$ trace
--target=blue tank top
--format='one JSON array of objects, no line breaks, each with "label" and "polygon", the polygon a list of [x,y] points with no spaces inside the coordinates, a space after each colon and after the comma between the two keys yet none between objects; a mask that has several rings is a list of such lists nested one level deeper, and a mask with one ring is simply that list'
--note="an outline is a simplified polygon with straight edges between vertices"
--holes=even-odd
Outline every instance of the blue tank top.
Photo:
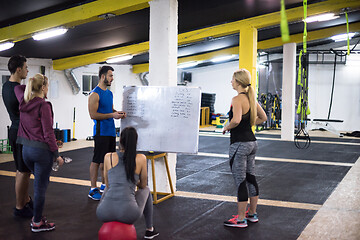
[{"label": "blue tank top", "polygon": [[[111,91],[107,89],[105,91],[103,90],[98,86],[91,91],[91,93],[94,92],[99,95],[99,104],[97,112],[106,114],[107,113],[112,113],[113,111],[113,95]],[[113,118],[107,118],[109,119],[99,120],[93,120],[94,122],[93,136],[111,136],[115,137],[116,135],[115,125],[114,120]]]}]

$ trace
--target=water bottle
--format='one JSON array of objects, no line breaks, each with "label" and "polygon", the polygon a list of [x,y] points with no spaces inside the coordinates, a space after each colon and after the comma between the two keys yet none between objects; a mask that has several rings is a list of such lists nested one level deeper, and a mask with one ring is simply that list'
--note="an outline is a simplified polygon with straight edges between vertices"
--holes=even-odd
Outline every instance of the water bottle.
[{"label": "water bottle", "polygon": [[53,162],[52,169],[54,171],[58,171],[59,169],[59,163],[57,160]]},{"label": "water bottle", "polygon": [[69,163],[73,160],[71,158],[67,157],[61,156],[63,159],[65,164],[66,163]]}]

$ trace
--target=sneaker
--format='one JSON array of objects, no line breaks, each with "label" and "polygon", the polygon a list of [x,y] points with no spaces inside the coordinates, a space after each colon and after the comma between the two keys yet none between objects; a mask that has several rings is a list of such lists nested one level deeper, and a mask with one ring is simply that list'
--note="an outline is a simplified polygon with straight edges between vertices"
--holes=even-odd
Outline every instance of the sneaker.
[{"label": "sneaker", "polygon": [[146,239],[152,239],[158,236],[159,234],[160,233],[156,231],[154,227],[153,230],[154,231],[149,231],[147,229],[144,237]]},{"label": "sneaker", "polygon": [[25,205],[22,209],[18,210],[20,209],[14,208],[14,212],[13,213],[15,217],[30,218],[33,216],[33,211],[29,206]]},{"label": "sneaker", "polygon": [[29,207],[29,208],[33,209],[33,201],[31,197],[31,196],[28,197],[30,198],[29,202],[27,202],[25,206]]},{"label": "sneaker", "polygon": [[94,188],[94,189],[89,191],[88,197],[92,199],[97,201],[101,199],[101,195],[99,190],[98,188]]},{"label": "sneaker", "polygon": [[105,184],[101,184],[100,188],[100,192],[103,193],[106,187],[106,185]]},{"label": "sneaker", "polygon": [[[45,222],[46,224],[47,222],[47,221],[46,217],[42,216],[41,219],[41,221]],[[32,220],[30,224],[31,228],[33,225],[33,223],[34,217],[32,217]]]},{"label": "sneaker", "polygon": [[31,227],[32,232],[33,232],[50,231],[55,229],[55,224],[53,223],[48,223],[46,218],[44,217],[43,216],[40,222],[41,223],[36,224],[36,223],[32,221],[30,225]]},{"label": "sneaker", "polygon": [[247,223],[247,221],[245,217],[243,220],[238,220],[238,215],[233,215],[233,218],[228,220],[229,221],[225,221],[224,224],[226,226],[233,227],[244,228],[248,226]]},{"label": "sneaker", "polygon": [[257,213],[251,214],[247,213],[249,212],[247,211],[245,216],[246,220],[247,220],[254,223],[258,222],[259,220],[257,216]]}]

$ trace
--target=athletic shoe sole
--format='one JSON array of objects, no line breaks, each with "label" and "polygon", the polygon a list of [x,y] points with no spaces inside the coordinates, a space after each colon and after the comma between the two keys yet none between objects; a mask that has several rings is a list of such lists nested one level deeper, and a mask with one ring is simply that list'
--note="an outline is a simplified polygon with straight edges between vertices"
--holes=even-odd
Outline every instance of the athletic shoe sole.
[{"label": "athletic shoe sole", "polygon": [[248,222],[249,221],[253,223],[255,223],[259,221],[260,220],[256,219],[246,218]]},{"label": "athletic shoe sole", "polygon": [[92,199],[93,200],[98,201],[101,200],[93,197],[92,197],[89,193],[88,197]]},{"label": "athletic shoe sole", "polygon": [[159,234],[158,232],[157,234],[150,236],[144,236],[145,239],[152,239],[160,235]]},{"label": "athletic shoe sole", "polygon": [[37,232],[50,231],[55,229],[55,226],[54,226],[50,228],[35,229],[32,228],[32,230],[31,228],[32,232]]},{"label": "athletic shoe sole", "polygon": [[229,224],[224,223],[224,226],[233,227],[241,228],[245,228],[249,226],[247,225],[243,225]]}]

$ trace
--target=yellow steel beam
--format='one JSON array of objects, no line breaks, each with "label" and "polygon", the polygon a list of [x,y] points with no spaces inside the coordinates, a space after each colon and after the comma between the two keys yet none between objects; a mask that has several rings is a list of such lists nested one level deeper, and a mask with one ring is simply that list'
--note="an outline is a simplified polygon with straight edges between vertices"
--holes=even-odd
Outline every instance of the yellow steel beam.
[{"label": "yellow steel beam", "polygon": [[[257,90],[256,85],[256,75],[257,75],[256,71],[257,51],[258,37],[258,33],[256,28],[249,26],[245,26],[240,29],[239,40],[239,69],[244,68],[248,70],[250,72],[251,76],[250,83],[255,91]],[[252,126],[252,131],[255,132],[255,126]]]},{"label": "yellow steel beam", "polygon": [[144,43],[134,44],[129,46],[108,50],[101,51],[93,53],[86,54],[79,56],[70,57],[56,60],[53,61],[53,70],[62,70],[82,66],[94,63],[107,61],[106,60],[109,58],[116,56],[131,54],[140,54],[146,52],[149,47],[149,42],[142,42]]},{"label": "yellow steel beam", "polygon": [[[178,36],[178,44],[180,45],[192,42],[200,41],[205,39],[208,37],[216,37],[223,36],[239,32],[242,27],[247,26],[251,26],[256,28],[260,28],[273,25],[278,25],[280,22],[280,12],[273,13],[229,23],[219,25],[202,29],[180,34]],[[54,69],[60,70],[82,66],[88,64],[100,62],[106,60],[106,58],[121,54],[118,53],[137,54],[141,52],[147,52],[149,49],[148,41],[143,44],[136,44],[138,45],[111,49],[106,51],[97,52],[66,58],[59,59],[54,61]],[[356,8],[360,7],[360,1],[356,0],[345,0],[341,1],[335,0],[331,0],[308,5],[308,16],[314,15],[326,12],[338,12],[342,9],[347,7],[352,8]],[[303,7],[294,8],[286,10],[287,17],[289,22],[299,20],[303,17]],[[135,72],[138,67],[140,66],[134,68]],[[89,60],[83,59],[85,58],[89,58]],[[101,54],[106,53],[105,56]]]},{"label": "yellow steel beam", "polygon": [[[208,60],[209,59],[219,56],[225,55],[238,54],[238,51],[239,47],[231,47],[233,48],[228,48],[203,54],[178,58],[178,64],[193,61],[199,61],[199,62]],[[133,73],[140,73],[149,71],[149,63],[142,63],[144,64],[139,64],[133,65],[132,69]]]},{"label": "yellow steel beam", "polygon": [[[334,35],[339,34],[346,33],[346,25],[342,25],[342,26],[333,27],[319,30],[313,31],[308,32],[307,37],[307,41],[312,41],[316,40],[330,37]],[[277,38],[261,41],[258,44],[258,49],[267,49],[281,46],[284,44],[283,43],[280,36],[279,38]],[[290,35],[290,42],[301,43],[302,43],[303,39],[303,33],[298,34]],[[355,32],[360,31],[360,22],[355,23],[349,24],[349,28],[350,32]]]},{"label": "yellow steel beam", "polygon": [[[239,68],[244,68],[248,70],[250,72],[251,76],[251,83],[254,87],[256,83],[256,72],[257,50],[257,45],[258,41],[257,34],[257,29],[253,27],[244,27],[240,29],[239,40]],[[253,88],[256,89],[255,87]]]},{"label": "yellow steel beam", "polygon": [[[186,57],[178,58],[178,63],[181,63],[193,61],[203,61],[219,56],[224,55],[239,54],[239,46],[235,46],[237,47],[233,47],[215,51],[208,53],[191,56]],[[333,27],[325,29],[313,31],[308,32],[307,40],[310,41],[326,38],[330,37],[337,34],[346,33],[346,24],[341,26]],[[283,46],[283,43],[281,37],[267,40],[259,41],[257,45],[257,49],[266,49]],[[133,73],[138,73],[145,72],[149,71],[149,66],[148,62],[143,64],[139,64],[133,65],[133,70],[132,68]],[[302,39],[303,35],[301,32],[300,34],[296,34],[290,35],[290,42],[294,42],[298,44],[302,43]],[[360,23],[353,23],[349,24],[350,32],[356,32],[360,31]]]},{"label": "yellow steel beam", "polygon": [[35,33],[44,30],[60,26],[64,26],[69,28],[89,22],[103,20],[97,16],[104,14],[111,13],[119,15],[149,7],[148,2],[151,0],[99,0],[50,14],[6,27],[0,29],[0,42],[11,40],[15,42],[23,40],[30,37]]},{"label": "yellow steel beam", "polygon": [[[185,44],[205,39],[209,37],[218,37],[238,33],[240,29],[244,27],[251,26],[257,29],[280,24],[280,12],[275,12],[273,13],[267,14],[242,20],[197,30],[181,34],[179,34],[178,40],[180,44]],[[308,16],[315,15],[327,12],[338,12],[345,8],[360,8],[360,0],[344,0],[340,1],[336,0],[331,0],[322,2],[308,5],[307,12]],[[286,12],[288,22],[298,21],[303,18],[303,7],[296,7],[298,8],[287,9]]]}]

